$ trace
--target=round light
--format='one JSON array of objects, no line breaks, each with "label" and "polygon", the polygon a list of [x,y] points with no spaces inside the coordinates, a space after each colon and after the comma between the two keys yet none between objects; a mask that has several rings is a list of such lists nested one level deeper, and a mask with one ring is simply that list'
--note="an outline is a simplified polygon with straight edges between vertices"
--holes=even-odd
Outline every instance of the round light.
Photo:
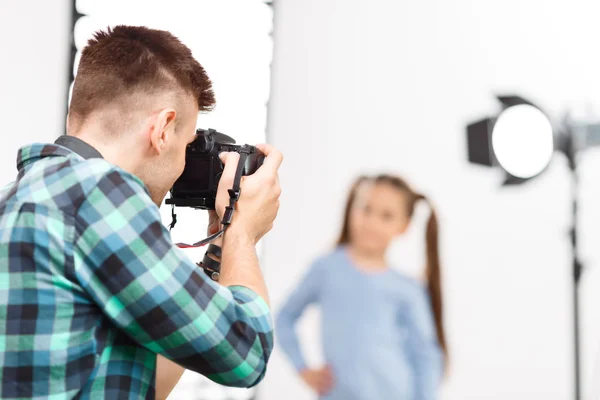
[{"label": "round light", "polygon": [[524,178],[530,178],[542,172],[549,163],[553,153],[553,133],[551,124],[547,116],[538,109],[530,105],[518,105],[506,109],[498,118],[492,132],[492,144],[495,155],[502,168],[515,177]]}]

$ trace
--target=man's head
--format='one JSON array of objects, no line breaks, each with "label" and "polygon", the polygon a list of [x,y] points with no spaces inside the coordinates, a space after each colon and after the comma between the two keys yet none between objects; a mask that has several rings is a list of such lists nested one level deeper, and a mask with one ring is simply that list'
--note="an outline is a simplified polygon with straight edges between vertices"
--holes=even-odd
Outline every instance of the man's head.
[{"label": "man's head", "polygon": [[211,83],[201,65],[194,59],[190,50],[169,32],[150,29],[143,27],[117,26],[105,31],[97,32],[82,52],[73,88],[68,120],[68,134],[76,136],[96,147],[107,160],[139,176],[149,189],[155,202],[160,203],[185,166],[185,146],[194,139],[198,112],[210,110],[215,102]]}]

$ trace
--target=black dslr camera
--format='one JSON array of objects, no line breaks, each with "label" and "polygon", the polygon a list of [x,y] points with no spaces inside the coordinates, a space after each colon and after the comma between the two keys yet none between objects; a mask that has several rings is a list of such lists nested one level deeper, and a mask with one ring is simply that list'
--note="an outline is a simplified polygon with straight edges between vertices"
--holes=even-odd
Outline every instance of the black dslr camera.
[{"label": "black dslr camera", "polygon": [[265,155],[255,147],[250,145],[236,145],[234,139],[213,129],[204,130],[199,128],[196,132],[196,139],[186,148],[186,163],[183,173],[177,180],[171,190],[171,197],[166,200],[166,204],[182,207],[190,207],[198,209],[215,210],[215,202],[219,181],[225,167],[218,156],[223,152],[235,152],[247,155],[243,167],[242,175],[251,175],[263,164]]}]

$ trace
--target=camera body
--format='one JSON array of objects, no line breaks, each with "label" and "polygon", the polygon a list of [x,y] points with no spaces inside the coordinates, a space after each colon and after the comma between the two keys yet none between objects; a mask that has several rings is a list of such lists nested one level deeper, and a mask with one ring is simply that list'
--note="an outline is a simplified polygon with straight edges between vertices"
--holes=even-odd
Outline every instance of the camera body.
[{"label": "camera body", "polygon": [[234,139],[213,129],[197,129],[196,134],[196,139],[186,147],[186,164],[183,172],[171,189],[171,197],[166,200],[166,204],[182,207],[188,207],[214,211],[218,185],[224,169],[224,165],[218,155],[223,152],[233,152],[248,154],[243,166],[242,175],[252,175],[264,162],[264,154],[254,146],[248,145],[236,145]]}]

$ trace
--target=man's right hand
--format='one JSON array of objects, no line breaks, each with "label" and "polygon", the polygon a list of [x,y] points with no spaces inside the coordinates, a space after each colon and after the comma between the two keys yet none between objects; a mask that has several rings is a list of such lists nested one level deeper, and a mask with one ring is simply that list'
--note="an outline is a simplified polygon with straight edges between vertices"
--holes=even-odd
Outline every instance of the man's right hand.
[{"label": "man's right hand", "polygon": [[[258,145],[257,148],[261,150],[266,157],[262,166],[253,174],[242,178],[241,187],[241,195],[236,207],[230,229],[235,230],[238,234],[243,233],[254,246],[267,232],[271,230],[279,209],[279,199],[281,192],[278,175],[278,170],[283,159],[282,153],[269,145]],[[216,200],[216,209],[220,219],[222,219],[226,207],[229,203],[229,195],[227,191],[232,188],[239,157],[239,153],[222,153],[221,158],[225,166],[219,185]]]},{"label": "man's right hand", "polygon": [[[241,286],[251,289],[269,305],[268,293],[260,267],[255,247],[257,242],[271,229],[279,208],[279,198],[281,191],[277,172],[283,158],[281,153],[268,145],[257,146],[266,156],[263,165],[253,174],[242,178],[241,187],[241,195],[236,207],[231,225],[224,234],[220,283],[225,286]],[[216,202],[216,210],[222,220],[225,208],[229,203],[229,195],[227,191],[232,188],[234,178],[240,155],[236,153],[225,153],[222,158],[225,166],[219,185]]]},{"label": "man's right hand", "polygon": [[321,396],[325,395],[330,392],[334,385],[334,380],[333,375],[331,370],[329,366],[325,366],[319,369],[305,369],[299,373],[304,382],[311,388],[319,395]]}]

